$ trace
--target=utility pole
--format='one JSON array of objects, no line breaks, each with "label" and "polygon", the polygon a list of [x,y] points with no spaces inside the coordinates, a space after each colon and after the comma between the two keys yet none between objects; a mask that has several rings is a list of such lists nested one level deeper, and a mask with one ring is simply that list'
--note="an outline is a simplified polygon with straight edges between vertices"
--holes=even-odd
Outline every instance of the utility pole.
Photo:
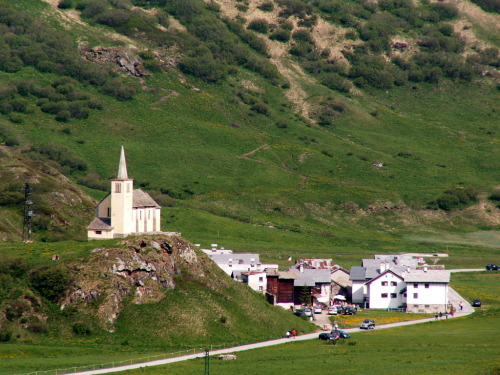
[{"label": "utility pole", "polygon": [[23,235],[23,242],[31,242],[32,226],[32,221],[33,211],[32,207],[33,203],[31,199],[31,188],[29,183],[25,183],[25,201],[24,212]]},{"label": "utility pole", "polygon": [[205,370],[204,375],[210,375],[209,357],[209,349],[205,349]]}]

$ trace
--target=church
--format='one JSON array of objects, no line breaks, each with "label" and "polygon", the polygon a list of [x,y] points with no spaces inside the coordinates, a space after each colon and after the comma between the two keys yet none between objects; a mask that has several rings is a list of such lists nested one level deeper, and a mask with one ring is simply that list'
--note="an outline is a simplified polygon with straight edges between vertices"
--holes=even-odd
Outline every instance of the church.
[{"label": "church", "polygon": [[122,238],[131,235],[154,233],[160,232],[160,214],[161,208],[148,194],[140,189],[133,189],[133,179],[129,178],[128,175],[124,149],[122,145],[117,177],[111,180],[111,192],[96,206],[96,216],[87,229],[89,240],[117,238]]}]

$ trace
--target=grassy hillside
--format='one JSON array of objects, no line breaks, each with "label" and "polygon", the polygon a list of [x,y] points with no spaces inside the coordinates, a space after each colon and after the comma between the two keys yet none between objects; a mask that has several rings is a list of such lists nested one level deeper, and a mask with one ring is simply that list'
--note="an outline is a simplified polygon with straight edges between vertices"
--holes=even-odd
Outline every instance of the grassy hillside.
[{"label": "grassy hillside", "polygon": [[[260,6],[243,2],[111,1],[107,2],[23,0],[14,4],[1,3],[5,57],[0,68],[0,80],[3,84],[0,134],[10,152],[57,168],[97,200],[105,196],[109,178],[115,176],[120,145],[126,148],[130,175],[163,205],[164,229],[184,232],[192,242],[218,242],[227,247],[257,250],[257,242],[265,249],[294,253],[308,252],[318,256],[332,251],[431,250],[443,232],[497,230],[500,220],[498,205],[498,90],[495,82],[498,64],[496,16],[470,4],[384,3],[374,8],[356,2],[302,1],[272,1]],[[20,185],[2,184],[1,223],[5,239],[19,239],[22,206]],[[54,224],[54,215],[39,206],[46,197],[34,201],[39,220],[47,223],[35,231],[35,239],[84,238],[85,220],[71,222],[60,237],[46,232]],[[137,62],[142,69],[123,72],[109,53]],[[395,24],[386,34],[376,26],[378,19]],[[481,245],[481,241],[450,243],[453,248]],[[75,210],[83,219],[93,215],[89,206]],[[408,44],[401,50],[393,46],[396,42]],[[33,28],[33,16],[42,31]],[[13,189],[19,199],[9,199]],[[280,262],[280,254],[269,255]]]}]

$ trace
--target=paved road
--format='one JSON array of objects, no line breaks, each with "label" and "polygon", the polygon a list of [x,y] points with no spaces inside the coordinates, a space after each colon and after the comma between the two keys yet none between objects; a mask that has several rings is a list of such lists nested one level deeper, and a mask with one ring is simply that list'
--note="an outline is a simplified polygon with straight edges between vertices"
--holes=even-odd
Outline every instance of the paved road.
[{"label": "paved road", "polygon": [[[196,354],[188,355],[172,358],[152,361],[150,362],[129,365],[106,369],[94,370],[76,373],[79,375],[93,375],[106,374],[141,368],[168,364],[198,358],[202,358],[206,355],[203,352]],[[283,338],[262,342],[234,347],[211,351],[209,355],[216,355],[225,354],[254,349],[270,346],[283,344],[289,342],[317,339],[318,332],[297,336],[294,338]],[[455,318],[468,315],[474,312],[474,308],[453,289],[449,287],[449,294],[448,292],[449,301],[456,309]],[[428,318],[424,319],[399,322],[382,325],[377,325],[376,330],[396,327],[423,323],[436,320],[435,318]],[[359,328],[348,328],[343,330],[347,332],[357,332],[364,331]],[[461,301],[463,305],[462,311],[459,305]],[[66,375],[75,374],[74,372],[64,374],[59,375]]]}]

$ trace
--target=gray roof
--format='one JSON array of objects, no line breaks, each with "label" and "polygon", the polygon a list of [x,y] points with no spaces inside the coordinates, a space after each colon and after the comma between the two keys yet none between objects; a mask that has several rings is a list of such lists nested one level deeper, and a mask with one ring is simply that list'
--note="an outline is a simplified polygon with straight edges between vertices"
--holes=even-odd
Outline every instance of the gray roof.
[{"label": "gray roof", "polygon": [[350,270],[350,280],[355,281],[365,281],[366,279],[366,269],[365,267],[357,266],[352,266]]},{"label": "gray roof", "polygon": [[294,282],[294,286],[314,286],[318,283],[331,283],[330,270],[326,269],[303,269],[303,271],[295,271],[296,276],[297,276]]},{"label": "gray roof", "polygon": [[133,202],[132,204],[133,208],[151,207],[160,208],[160,206],[153,200],[149,194],[145,192],[140,189],[134,189],[133,194]]},{"label": "gray roof", "polygon": [[111,226],[111,220],[112,219],[108,218],[95,217],[92,222],[88,225],[87,229],[90,230],[109,230],[113,229]]},{"label": "gray roof", "polygon": [[450,272],[441,270],[430,270],[426,271],[420,270],[412,270],[408,273],[404,273],[403,277],[404,277],[405,282],[410,283],[414,282],[417,283],[421,282],[432,283],[450,283]]},{"label": "gray roof", "polygon": [[232,264],[249,264],[252,262],[256,264],[260,264],[259,254],[240,254],[235,253],[231,254],[206,254],[213,259],[215,263],[220,264],[228,264],[230,259],[232,260]]}]

